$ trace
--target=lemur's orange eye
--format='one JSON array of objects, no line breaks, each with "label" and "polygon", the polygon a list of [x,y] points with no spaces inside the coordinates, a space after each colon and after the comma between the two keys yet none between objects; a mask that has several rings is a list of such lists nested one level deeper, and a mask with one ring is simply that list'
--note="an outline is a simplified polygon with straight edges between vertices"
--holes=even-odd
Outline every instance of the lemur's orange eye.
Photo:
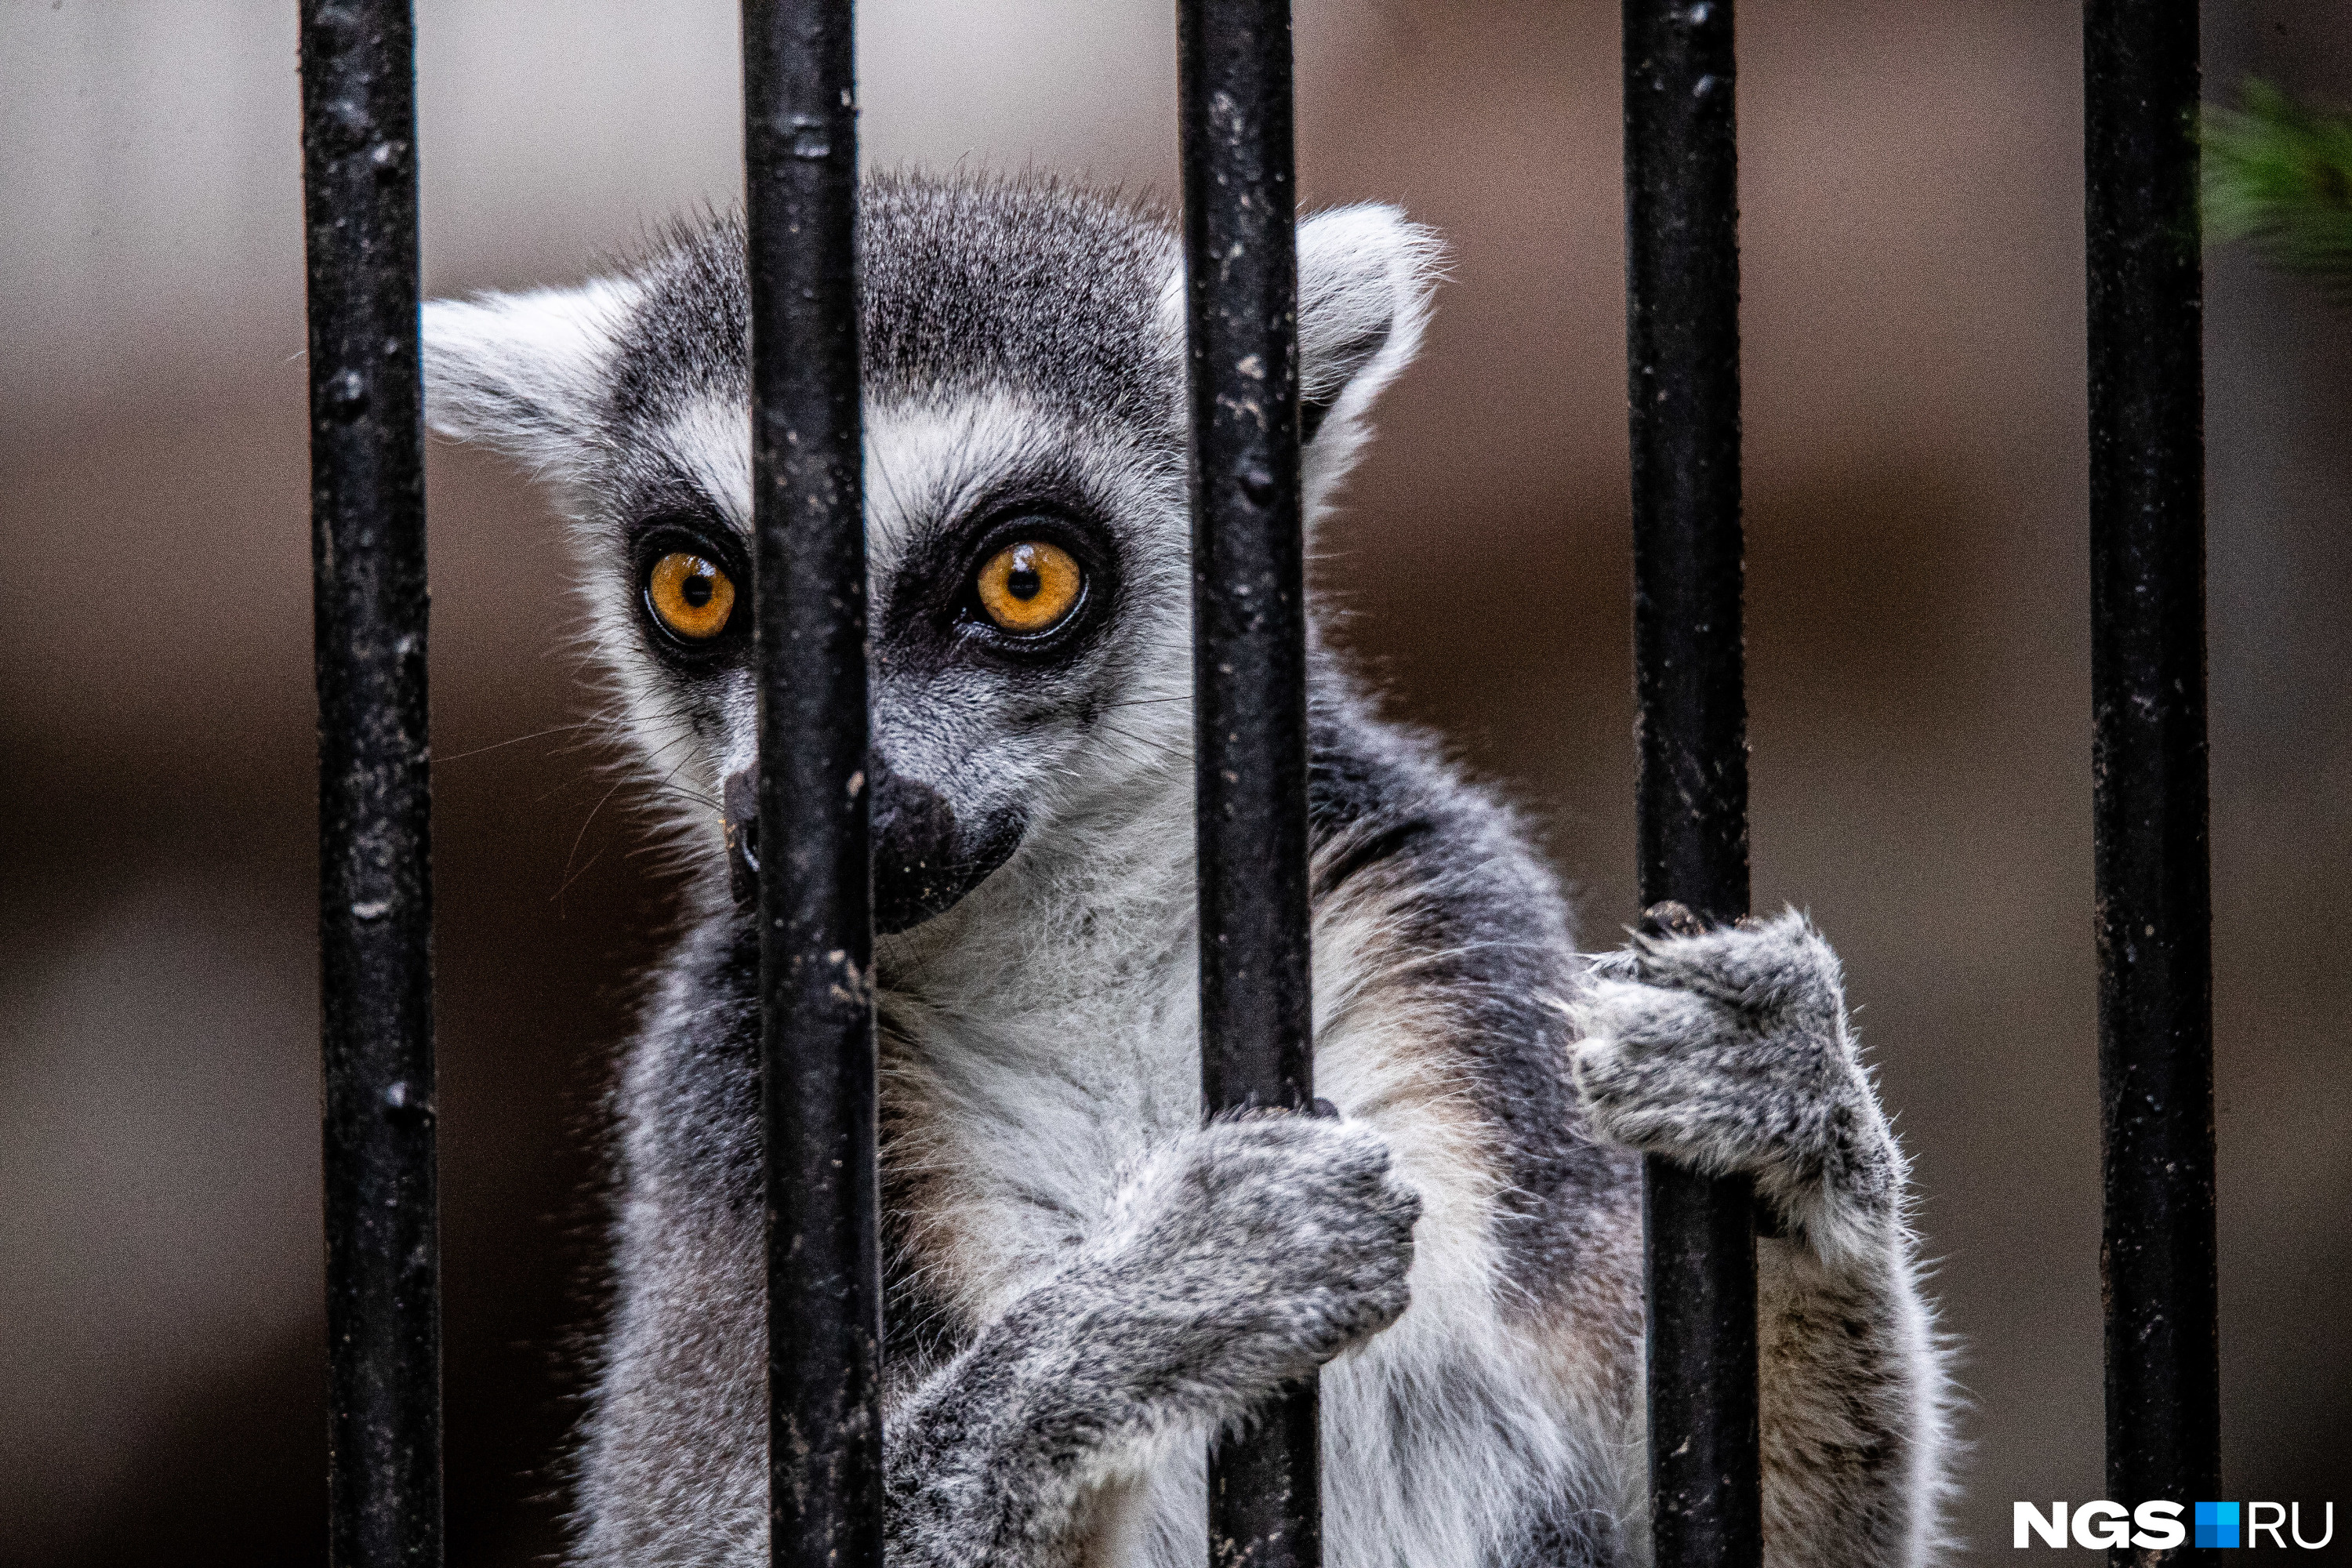
[{"label": "lemur's orange eye", "polygon": [[1084,572],[1076,559],[1058,546],[1041,541],[1024,541],[995,552],[981,568],[977,582],[980,603],[989,618],[1002,629],[1020,636],[1047,632],[1066,619],[1079,602],[1084,584]]},{"label": "lemur's orange eye", "polygon": [[647,575],[646,593],[648,605],[660,623],[674,635],[689,642],[707,642],[727,629],[737,595],[730,577],[709,558],[688,552],[676,551],[657,558]]}]

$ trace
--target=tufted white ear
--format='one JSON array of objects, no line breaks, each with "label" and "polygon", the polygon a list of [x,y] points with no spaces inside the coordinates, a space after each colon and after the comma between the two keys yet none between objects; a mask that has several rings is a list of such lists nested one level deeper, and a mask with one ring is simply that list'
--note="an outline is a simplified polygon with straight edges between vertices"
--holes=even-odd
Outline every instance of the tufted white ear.
[{"label": "tufted white ear", "polygon": [[1410,362],[1418,347],[1444,255],[1436,232],[1411,222],[1392,205],[1367,205],[1318,213],[1304,219],[1298,228],[1299,344],[1302,426],[1307,492],[1319,500],[1345,471],[1368,435],[1362,417],[1376,396]]},{"label": "tufted white ear", "polygon": [[628,280],[598,280],[575,288],[426,302],[422,312],[426,421],[442,434],[488,444],[557,476],[578,473],[595,444],[609,398],[612,366],[619,340],[641,289]]},{"label": "tufted white ear", "polygon": [[1297,229],[1301,398],[1310,442],[1346,399],[1351,412],[1359,410],[1400,372],[1416,351],[1442,252],[1435,232],[1410,222],[1394,206],[1366,205],[1318,213],[1305,219]]}]

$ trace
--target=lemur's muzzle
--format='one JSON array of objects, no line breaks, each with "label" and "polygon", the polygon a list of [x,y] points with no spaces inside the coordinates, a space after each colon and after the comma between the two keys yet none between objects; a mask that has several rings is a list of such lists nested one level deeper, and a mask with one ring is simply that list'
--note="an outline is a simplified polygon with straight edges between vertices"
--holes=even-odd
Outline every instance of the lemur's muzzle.
[{"label": "lemur's muzzle", "polygon": [[[894,773],[877,758],[868,766],[874,868],[873,917],[877,934],[903,931],[950,908],[1011,857],[1022,839],[1024,825],[1015,813],[979,825],[961,824],[947,799],[926,784]],[[729,777],[724,785],[725,830],[733,894],[740,904],[757,900],[760,863],[757,763]]]}]

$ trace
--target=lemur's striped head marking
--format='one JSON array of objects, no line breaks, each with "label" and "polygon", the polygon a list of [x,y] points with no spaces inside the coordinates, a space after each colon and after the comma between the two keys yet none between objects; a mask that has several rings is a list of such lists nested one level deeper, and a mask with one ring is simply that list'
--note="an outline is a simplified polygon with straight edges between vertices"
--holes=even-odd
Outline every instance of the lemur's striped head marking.
[{"label": "lemur's striped head marking", "polygon": [[[870,177],[860,211],[878,924],[902,930],[942,910],[1016,855],[1035,860],[1189,774],[1191,674],[1181,263],[1174,229],[1162,216],[1047,182],[950,182]],[[740,222],[722,220],[673,233],[637,268],[578,288],[430,303],[425,316],[428,416],[437,430],[500,447],[556,481],[579,531],[594,640],[619,689],[627,731],[647,768],[712,800],[755,759],[750,657],[748,313]],[[1313,436],[1306,458],[1310,510],[1328,496],[1364,438],[1363,412],[1417,346],[1436,251],[1432,237],[1390,208],[1365,205],[1310,216],[1300,225],[1301,387]]]}]

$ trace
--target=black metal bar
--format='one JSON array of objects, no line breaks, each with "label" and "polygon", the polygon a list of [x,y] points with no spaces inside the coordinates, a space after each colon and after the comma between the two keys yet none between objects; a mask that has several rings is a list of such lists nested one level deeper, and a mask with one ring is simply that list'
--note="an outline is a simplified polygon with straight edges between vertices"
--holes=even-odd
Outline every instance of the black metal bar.
[{"label": "black metal bar", "polygon": [[[1312,1100],[1306,670],[1291,26],[1287,0],[1183,0],[1179,8],[1179,64],[1193,445],[1196,756],[1203,1094],[1210,1114],[1252,1106],[1304,1110]],[[1211,1561],[1221,1568],[1305,1568],[1320,1561],[1318,1385],[1310,1378],[1277,1395],[1257,1427],[1221,1446],[1211,1458]]]},{"label": "black metal bar", "polygon": [[747,0],[743,12],[760,716],[760,810],[763,1104],[766,1168],[772,1559],[796,1568],[880,1568],[883,1543],[876,1066],[872,992],[866,578],[856,251],[858,191],[852,9],[848,0]]},{"label": "black metal bar", "polygon": [[[2205,645],[2200,241],[2198,200],[2199,15],[2196,0],[2090,0],[2084,9],[2096,895],[2103,1139],[2107,1496],[2124,1503],[2220,1496],[2219,1410]],[[2116,1547],[2111,1562],[2138,1561],[2143,1554]]]},{"label": "black metal bar", "polygon": [[[1644,906],[1675,900],[1713,922],[1748,912],[1747,760],[1742,602],[1741,454],[1734,15],[1729,0],[1624,0],[1623,25],[1629,374],[1640,770],[1637,805],[1640,896]],[[1761,1561],[1752,1184],[1744,1178],[1711,1179],[1654,1156],[1644,1163],[1649,1440],[1655,1568],[1750,1568]]]},{"label": "black metal bar", "polygon": [[438,1252],[431,973],[426,622],[413,21],[408,0],[304,0],[300,18],[320,783],[320,913],[324,1092],[322,1119],[330,1378],[330,1561],[341,1568],[437,1568],[443,1555]]}]

